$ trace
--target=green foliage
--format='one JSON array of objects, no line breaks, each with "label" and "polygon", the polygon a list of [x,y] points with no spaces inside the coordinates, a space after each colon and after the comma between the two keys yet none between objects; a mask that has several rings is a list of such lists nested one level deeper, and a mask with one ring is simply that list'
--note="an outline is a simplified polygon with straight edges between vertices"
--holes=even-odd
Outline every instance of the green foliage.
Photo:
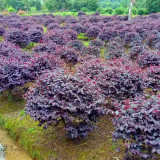
[{"label": "green foliage", "polygon": [[37,8],[35,7],[31,7],[30,10],[31,14],[33,12],[37,12]]},{"label": "green foliage", "polygon": [[20,114],[19,112],[20,116],[22,116],[22,117],[26,115],[24,108],[21,112],[20,110]]},{"label": "green foliage", "polygon": [[8,101],[11,101],[9,102],[13,101],[13,96],[11,92],[9,92],[8,95]]},{"label": "green foliage", "polygon": [[0,115],[0,126],[3,126],[4,125],[4,121],[2,117]]},{"label": "green foliage", "polygon": [[122,0],[120,4],[120,7],[125,8],[129,6],[130,0]]},{"label": "green foliage", "polygon": [[85,7],[84,7],[80,9],[82,10],[80,11],[86,12],[89,10]]},{"label": "green foliage", "polygon": [[6,10],[10,13],[12,13],[17,11],[11,6]]},{"label": "green foliage", "polygon": [[73,11],[74,13],[78,11],[76,9],[72,9],[72,13]]},{"label": "green foliage", "polygon": [[49,11],[56,11],[63,10],[67,10],[71,9],[71,5],[70,0],[57,0],[59,1],[55,0],[44,0],[44,4],[43,2],[44,6],[44,8],[45,8]]},{"label": "green foliage", "polygon": [[125,11],[124,9],[120,7],[121,8],[116,8],[114,12],[115,12],[115,14],[119,15],[123,15]]},{"label": "green foliage", "polygon": [[[5,10],[3,9],[8,8],[10,10],[9,12],[13,12],[14,10],[18,11],[19,10],[30,10],[31,7],[36,7],[37,11],[38,10],[42,9],[42,5],[41,2],[42,4],[41,0],[0,0],[0,10]],[[11,6],[12,7],[7,8],[9,7],[7,6]]]},{"label": "green foliage", "polygon": [[87,48],[89,46],[90,42],[91,41],[83,41],[83,43]]},{"label": "green foliage", "polygon": [[[71,11],[74,13],[78,11],[82,11],[86,12],[97,11],[101,13],[102,14],[112,14],[115,9],[115,14],[123,15],[122,14],[122,12],[126,14],[128,14],[128,9],[126,8],[129,8],[130,0],[80,0],[82,1],[76,0],[27,0],[0,0],[0,9],[1,11],[6,9],[7,8],[9,9],[9,12],[14,12],[20,10],[25,10],[31,12],[31,13],[36,12],[39,10],[47,11],[52,12],[63,11]],[[150,13],[160,12],[160,1],[158,0],[136,0],[136,3],[134,3],[133,14],[135,15],[137,14],[142,15]],[[122,11],[122,8],[125,8],[124,11]],[[10,7],[7,6],[12,6],[12,8]]]},{"label": "green foliage", "polygon": [[31,133],[35,132],[35,128],[30,128],[26,131],[29,133]]},{"label": "green foliage", "polygon": [[97,10],[95,11],[102,13],[103,13],[103,9],[101,8],[97,8]]},{"label": "green foliage", "polygon": [[134,6],[132,9],[132,14],[137,15],[138,11]]},{"label": "green foliage", "polygon": [[76,9],[78,11],[82,10],[80,9],[84,7],[88,9],[86,10],[92,11],[96,11],[99,6],[99,1],[97,0],[84,0],[78,1],[80,0],[76,0],[72,1],[71,5],[72,9]]},{"label": "green foliage", "polygon": [[138,15],[144,15],[144,9],[139,9],[138,11]]},{"label": "green foliage", "polygon": [[4,37],[2,36],[0,36],[0,41],[1,43],[4,39]]},{"label": "green foliage", "polygon": [[138,15],[145,15],[149,14],[149,11],[147,9],[143,8],[142,8],[138,10]]},{"label": "green foliage", "polygon": [[89,38],[86,36],[85,37],[85,33],[80,33],[77,38],[79,40],[84,40],[88,41]]},{"label": "green foliage", "polygon": [[54,15],[67,16],[67,15],[76,16],[77,16],[77,12],[56,12],[52,14]]},{"label": "green foliage", "polygon": [[31,51],[33,47],[34,48],[37,44],[38,45],[37,43],[31,42],[29,45],[22,49],[25,51]]},{"label": "green foliage", "polygon": [[146,0],[146,6],[149,12],[149,13],[153,13],[160,12],[160,0]]},{"label": "green foliage", "polygon": [[113,9],[111,8],[106,8],[105,10],[104,8],[104,13],[107,13],[112,14],[113,13]]}]

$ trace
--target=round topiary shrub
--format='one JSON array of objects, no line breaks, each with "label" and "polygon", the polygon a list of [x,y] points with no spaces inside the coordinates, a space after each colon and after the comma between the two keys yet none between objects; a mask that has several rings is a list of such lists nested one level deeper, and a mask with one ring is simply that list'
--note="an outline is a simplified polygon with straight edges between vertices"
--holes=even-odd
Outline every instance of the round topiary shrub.
[{"label": "round topiary shrub", "polygon": [[32,80],[36,79],[38,77],[42,74],[46,72],[48,70],[53,70],[63,66],[63,64],[61,60],[59,58],[52,54],[42,53],[44,54],[35,54],[25,63],[25,67],[27,67],[28,71],[29,74],[30,72],[30,76]]},{"label": "round topiary shrub", "polygon": [[100,73],[104,72],[108,66],[107,65],[106,63],[102,62],[100,58],[91,58],[91,59],[86,61],[86,60],[83,62],[82,63],[80,66],[78,66],[76,70],[77,70],[77,73],[76,74],[83,77],[87,77],[94,80],[97,80],[97,76],[98,77]]},{"label": "round topiary shrub", "polygon": [[114,10],[115,14],[119,15],[123,15],[125,11],[123,8],[117,8]]},{"label": "round topiary shrub", "polygon": [[67,41],[66,37],[64,35],[61,31],[62,30],[51,30],[51,31],[47,33],[47,40],[50,41],[51,41],[57,45],[63,46],[66,45]]},{"label": "round topiary shrub", "polygon": [[127,100],[122,103],[123,104],[119,106],[119,113],[117,117],[113,120],[115,127],[116,131],[114,133],[114,138],[119,139],[124,139],[127,143],[126,142],[126,147],[127,147],[125,160],[137,159],[137,160],[141,159],[146,160],[150,159],[157,160],[159,159],[160,149],[160,95],[156,95],[158,96],[153,96],[148,99],[144,97],[135,99],[134,101]]},{"label": "round topiary shrub", "polygon": [[41,53],[45,52],[46,53],[50,53],[56,55],[56,45],[53,43],[45,43],[38,45],[33,48],[32,50],[37,53]]},{"label": "round topiary shrub", "polygon": [[77,51],[73,49],[67,48],[68,47],[64,48],[62,48],[64,49],[60,51],[60,58],[64,60],[64,62],[70,65],[71,66],[75,65],[79,60],[79,56]]},{"label": "round topiary shrub", "polygon": [[158,66],[153,66],[147,69],[146,73],[148,78],[147,81],[147,87],[152,89],[154,93],[155,91],[155,93],[159,91],[160,91],[160,65]]},{"label": "round topiary shrub", "polygon": [[154,51],[156,52],[150,51],[147,51],[143,52],[143,54],[138,56],[138,63],[141,68],[144,68],[152,66],[159,66],[160,64],[160,51]]},{"label": "round topiary shrub", "polygon": [[46,127],[49,125],[58,124],[61,122],[63,122],[66,131],[69,138],[74,139],[80,137],[85,138],[89,132],[94,130],[95,127],[94,124],[99,116],[103,115],[104,111],[101,105],[103,101],[98,91],[93,88],[95,88],[94,83],[85,79],[79,78],[68,74],[63,70],[57,70],[54,72],[49,72],[40,77],[40,79],[36,81],[35,87],[29,89],[29,92],[24,96],[27,101],[26,108],[27,113],[36,120],[40,122],[40,125],[44,125]]},{"label": "round topiary shrub", "polygon": [[150,49],[146,47],[148,46],[141,44],[137,44],[139,45],[134,45],[131,49],[129,53],[129,58],[133,60],[137,60],[138,56],[144,54],[142,53],[146,52],[147,49]]},{"label": "round topiary shrub", "polygon": [[3,60],[1,57],[0,62],[0,92],[8,89],[11,90],[15,87],[17,86],[21,86],[25,83],[30,81],[29,73],[27,69],[24,68],[24,63],[14,58],[10,58],[10,59],[3,58]]},{"label": "round topiary shrub", "polygon": [[100,28],[95,26],[91,27],[87,30],[87,31],[85,35],[86,36],[92,38],[97,38],[97,36],[98,36],[100,32]]},{"label": "round topiary shrub", "polygon": [[43,34],[40,30],[34,29],[30,29],[29,32],[31,42],[39,43],[40,41],[41,39],[42,41],[43,35]]},{"label": "round topiary shrub", "polygon": [[85,46],[84,45],[82,41],[76,40],[72,40],[74,41],[71,41],[66,45],[70,48],[72,48],[79,52],[81,52]]},{"label": "round topiary shrub", "polygon": [[6,40],[15,44],[23,48],[27,46],[31,41],[30,42],[30,38],[28,34],[22,31],[18,30],[14,30],[10,31],[8,34],[7,32]]},{"label": "round topiary shrub", "polygon": [[[114,59],[114,62],[112,59],[112,62],[108,62],[108,66],[105,71],[102,72],[98,75],[96,83],[101,89],[105,97],[110,98],[113,102],[115,101],[119,101],[124,100],[129,98],[133,98],[135,97],[143,94],[144,87],[144,77],[142,71],[136,66],[129,61],[124,61],[120,59]],[[119,64],[118,62],[119,60]]]},{"label": "round topiary shrub", "polygon": [[3,36],[5,32],[5,29],[2,27],[0,27],[0,36]]}]

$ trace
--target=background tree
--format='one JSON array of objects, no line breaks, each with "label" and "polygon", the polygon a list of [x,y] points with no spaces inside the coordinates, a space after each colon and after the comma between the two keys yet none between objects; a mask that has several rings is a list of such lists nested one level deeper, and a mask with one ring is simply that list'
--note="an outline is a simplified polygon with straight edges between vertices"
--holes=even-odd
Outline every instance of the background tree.
[{"label": "background tree", "polygon": [[146,6],[150,13],[153,13],[160,12],[160,0],[146,0]]},{"label": "background tree", "polygon": [[4,0],[0,0],[0,11],[4,10],[5,8],[5,1]]}]

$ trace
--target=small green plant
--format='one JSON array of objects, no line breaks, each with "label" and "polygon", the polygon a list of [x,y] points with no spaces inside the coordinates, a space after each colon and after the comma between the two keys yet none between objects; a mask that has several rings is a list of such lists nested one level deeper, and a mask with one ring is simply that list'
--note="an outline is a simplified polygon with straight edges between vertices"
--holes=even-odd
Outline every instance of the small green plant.
[{"label": "small green plant", "polygon": [[31,7],[30,10],[31,13],[36,12],[37,12],[37,11],[36,7]]},{"label": "small green plant", "polygon": [[3,126],[4,122],[5,123],[2,117],[0,115],[0,126]]},{"label": "small green plant", "polygon": [[48,32],[47,31],[47,27],[44,26],[43,29],[44,33]]},{"label": "small green plant", "polygon": [[6,10],[10,13],[13,13],[17,11],[11,6]]},{"label": "small green plant", "polygon": [[20,116],[25,116],[26,114],[24,108],[21,112],[20,110]]},{"label": "small green plant", "polygon": [[35,128],[30,128],[26,131],[29,133],[31,133],[35,132]]},{"label": "small green plant", "polygon": [[89,46],[90,42],[91,41],[83,41],[83,43],[87,48]]},{"label": "small green plant", "polygon": [[9,92],[8,97],[8,101],[11,101],[9,102],[13,101],[13,96],[11,92]]},{"label": "small green plant", "polygon": [[85,37],[85,33],[80,33],[77,38],[79,40],[87,40],[88,42],[89,39],[86,35]]},{"label": "small green plant", "polygon": [[31,51],[33,47],[34,48],[37,44],[38,46],[38,43],[31,42],[29,45],[24,48],[24,51]]},{"label": "small green plant", "polygon": [[0,41],[1,43],[4,39],[4,37],[2,36],[0,36]]}]

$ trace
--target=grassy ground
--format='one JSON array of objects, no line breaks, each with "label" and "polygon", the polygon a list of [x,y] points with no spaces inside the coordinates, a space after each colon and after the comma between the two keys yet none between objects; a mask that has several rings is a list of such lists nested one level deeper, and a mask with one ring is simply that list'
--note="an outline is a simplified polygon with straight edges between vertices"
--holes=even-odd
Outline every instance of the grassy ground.
[{"label": "grassy ground", "polygon": [[[0,127],[8,131],[8,134],[18,142],[24,149],[28,150],[30,155],[37,160],[56,160],[54,159],[63,160],[112,160],[116,159],[123,160],[123,148],[120,153],[116,152],[116,148],[122,146],[122,142],[116,143],[112,141],[112,134],[111,134],[114,129],[112,125],[109,117],[103,117],[98,123],[98,129],[93,133],[89,135],[87,139],[83,140],[75,140],[73,141],[69,140],[65,137],[65,133],[62,127],[51,127],[46,130],[38,126],[38,122],[36,122],[28,116],[25,116],[24,108],[25,104],[24,100],[17,99],[18,96],[12,96],[1,95],[0,100]],[[13,98],[14,97],[14,101]]]},{"label": "grassy ground", "polygon": [[3,36],[0,36],[0,41],[1,43],[4,39]]}]

